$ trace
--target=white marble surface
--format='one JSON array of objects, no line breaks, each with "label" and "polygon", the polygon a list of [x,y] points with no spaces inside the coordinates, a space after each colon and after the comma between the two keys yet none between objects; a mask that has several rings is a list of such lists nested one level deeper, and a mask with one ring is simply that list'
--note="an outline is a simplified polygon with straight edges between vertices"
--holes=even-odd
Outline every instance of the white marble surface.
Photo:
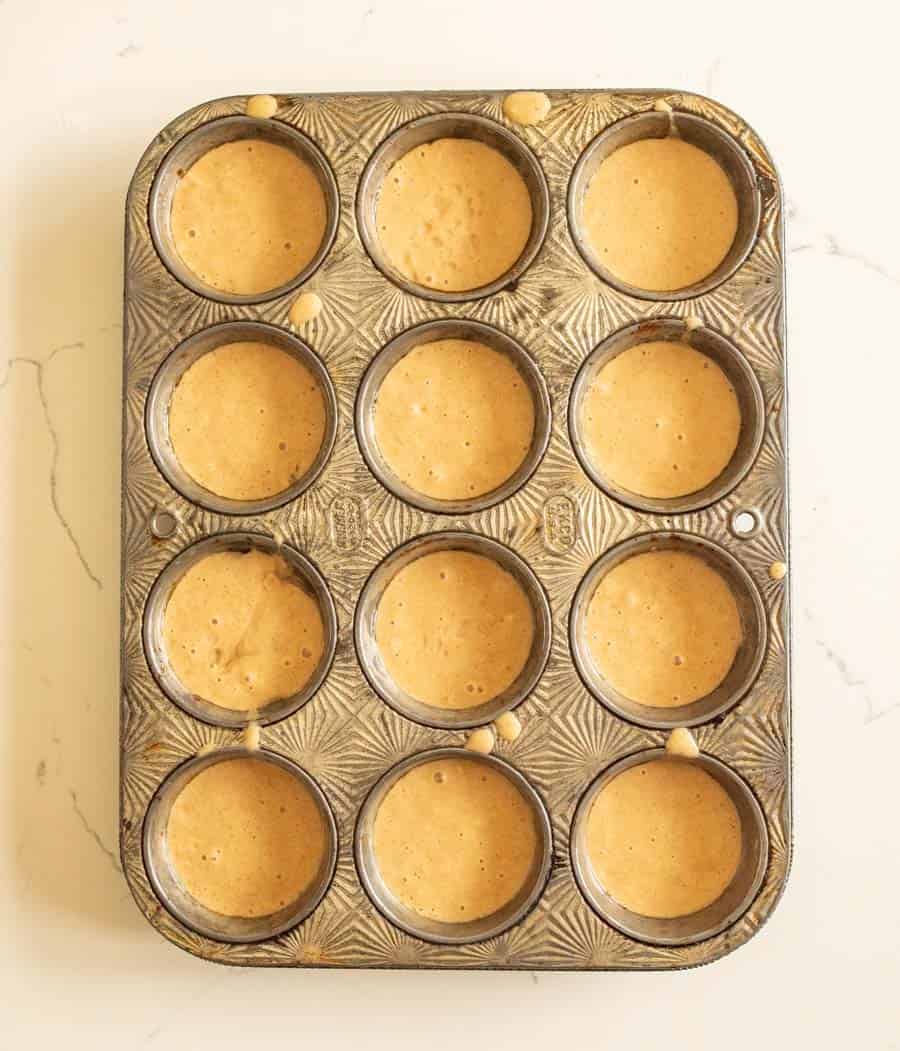
[{"label": "white marble surface", "polygon": [[[614,1046],[626,1048],[692,1047],[900,1048],[898,766],[900,695],[896,672],[897,516],[897,398],[900,370],[894,316],[900,279],[893,100],[898,62],[886,5],[863,0],[849,7],[758,1],[744,9],[717,3],[477,2],[175,2],[5,0],[0,3],[0,75],[4,112],[0,262],[6,299],[0,314],[0,444],[3,472],[0,783],[0,986],[3,990],[3,1047],[232,1048],[275,1040],[338,1047],[450,1047],[464,1034],[480,1046]],[[116,861],[120,318],[122,208],[129,175],[146,143],[173,115],[202,99],[244,91],[426,87],[651,86],[707,91],[756,125],[779,163],[790,205],[788,301],[794,624],[796,854],[787,894],[765,931],[734,955],[698,972],[650,975],[407,974],[240,971],[198,962],[158,938],[133,906]]]}]

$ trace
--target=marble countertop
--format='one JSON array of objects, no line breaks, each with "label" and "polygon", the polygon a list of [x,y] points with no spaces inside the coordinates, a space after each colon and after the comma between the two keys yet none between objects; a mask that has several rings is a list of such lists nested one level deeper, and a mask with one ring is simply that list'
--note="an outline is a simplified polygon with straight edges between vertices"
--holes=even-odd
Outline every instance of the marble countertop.
[{"label": "marble countertop", "polygon": [[[0,169],[6,235],[0,245],[6,302],[0,314],[0,441],[6,493],[3,512],[0,775],[0,969],[8,1046],[224,1049],[289,1040],[339,1047],[454,1047],[463,1033],[484,1046],[582,1046],[728,1048],[853,1045],[870,1051],[900,1047],[900,923],[893,896],[900,881],[894,765],[900,748],[900,689],[894,667],[900,563],[892,527],[900,512],[892,450],[900,365],[891,321],[900,278],[894,133],[886,116],[896,78],[895,38],[878,3],[862,1],[847,15],[761,0],[741,16],[732,5],[692,2],[607,8],[594,2],[348,2],[337,4],[90,0],[77,4],[0,2],[6,164]],[[684,973],[583,975],[273,972],[221,968],[195,960],[159,938],[133,906],[116,857],[117,786],[122,212],[127,181],[146,143],[173,115],[202,99],[248,91],[420,88],[429,87],[667,87],[706,92],[736,109],[759,130],[780,167],[788,202],[788,326],[794,671],[795,859],[785,899],[763,932],[735,954],[702,970]]]}]

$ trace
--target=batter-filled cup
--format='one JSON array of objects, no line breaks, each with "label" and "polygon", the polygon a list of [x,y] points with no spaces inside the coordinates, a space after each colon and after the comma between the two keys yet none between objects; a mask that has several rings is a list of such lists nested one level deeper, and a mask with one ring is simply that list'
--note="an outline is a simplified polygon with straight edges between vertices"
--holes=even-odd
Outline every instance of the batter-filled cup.
[{"label": "batter-filled cup", "polygon": [[163,160],[150,194],[150,228],[156,249],[173,275],[198,294],[227,303],[258,302],[276,297],[306,280],[324,259],[335,236],[338,218],[338,198],[335,180],[325,157],[308,136],[281,121],[235,116],[212,121],[185,135]]},{"label": "batter-filled cup", "polygon": [[611,335],[588,356],[575,379],[569,402],[569,431],[575,453],[590,478],[616,500],[659,514],[682,513],[710,505],[734,489],[749,471],[759,450],[764,430],[765,405],[759,382],[743,354],[729,341],[713,330],[677,319],[657,319],[633,324]]},{"label": "batter-filled cup", "polygon": [[336,399],[327,369],[308,346],[288,332],[260,322],[227,322],[199,332],[178,345],[161,365],[150,387],[145,413],[148,442],[158,466],[172,486],[193,502],[216,511],[234,514],[252,514],[271,510],[299,495],[314,482],[325,465],[333,447],[337,423]]},{"label": "batter-filled cup", "polygon": [[424,298],[453,302],[487,296],[516,281],[534,258],[546,233],[549,211],[547,184],[536,158],[523,141],[496,122],[476,115],[451,113],[418,118],[394,132],[374,153],[361,178],[357,202],[357,226],[372,260],[394,282]]},{"label": "batter-filled cup", "polygon": [[547,814],[537,793],[515,769],[499,759],[447,747],[411,757],[392,769],[377,783],[364,804],[357,825],[355,846],[358,870],[367,893],[390,921],[421,938],[456,945],[491,937],[520,921],[540,895],[549,871],[551,836]]},{"label": "batter-filled cup", "polygon": [[336,645],[336,616],[327,585],[312,563],[295,550],[256,533],[234,533],[203,540],[186,549],[164,569],[151,590],[145,611],[144,642],[150,667],[166,694],[188,712],[206,721],[235,728],[253,722],[268,724],[291,714],[312,697],[326,677]]},{"label": "batter-filled cup", "polygon": [[355,625],[357,653],[366,676],[382,698],[406,716],[429,726],[463,728],[481,725],[518,704],[534,688],[547,661],[551,635],[549,607],[543,590],[530,568],[505,545],[476,534],[449,531],[419,537],[398,548],[374,570],[363,589],[357,607]]},{"label": "batter-filled cup", "polygon": [[477,321],[439,320],[414,327],[392,340],[373,360],[360,385],[356,409],[357,435],[364,455],[375,476],[399,498],[434,513],[471,513],[504,500],[529,480],[547,446],[551,421],[549,397],[542,374],[529,354],[520,345],[500,331]]},{"label": "batter-filled cup", "polygon": [[746,783],[725,765],[707,755],[688,760],[669,756],[662,748],[634,754],[613,765],[592,783],[579,803],[573,823],[571,839],[572,866],[581,891],[600,916],[630,936],[660,944],[684,944],[709,938],[731,924],[749,907],[761,884],[767,863],[767,832],[760,806]]},{"label": "batter-filled cup", "polygon": [[336,825],[329,805],[317,783],[297,765],[277,754],[255,749],[229,748],[189,760],[176,769],[157,790],[144,822],[144,860],[154,889],[164,904],[182,922],[209,937],[232,942],[251,942],[274,936],[300,922],[313,911],[327,889],[334,871],[337,851]]},{"label": "batter-filled cup", "polygon": [[714,717],[738,702],[756,678],[766,650],[766,618],[761,596],[746,571],[730,554],[711,542],[687,534],[661,533],[638,537],[610,549],[588,571],[575,594],[570,621],[570,643],[576,667],[591,692],[618,715],[654,729],[697,725]]},{"label": "batter-filled cup", "polygon": [[650,111],[625,118],[602,132],[586,149],[575,168],[569,186],[568,213],[573,239],[588,264],[603,278],[626,293],[651,299],[670,300],[689,298],[706,292],[731,275],[748,255],[757,234],[761,206],[755,173],[747,155],[734,139],[711,122],[691,114]]}]

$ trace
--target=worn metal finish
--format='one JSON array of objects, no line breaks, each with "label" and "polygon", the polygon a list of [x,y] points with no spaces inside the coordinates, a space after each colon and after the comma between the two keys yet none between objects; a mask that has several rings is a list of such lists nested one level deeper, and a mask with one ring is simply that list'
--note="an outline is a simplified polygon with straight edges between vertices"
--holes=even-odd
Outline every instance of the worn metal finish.
[{"label": "worn metal finish", "polygon": [[[315,273],[250,303],[194,292],[176,266],[160,259],[151,236],[150,213],[159,225],[159,197],[151,210],[151,186],[166,158],[193,131],[215,144],[223,118],[243,115],[246,96],[203,104],[178,117],[154,139],[137,167],[126,206],[121,753],[121,853],[126,876],[140,908],[164,936],[194,954],[221,962],[268,966],[578,969],[669,969],[710,962],[746,941],[768,917],[780,896],[790,864],[791,822],[787,587],[768,575],[772,562],[788,562],[785,464],[782,198],[775,169],[761,141],[741,118],[714,101],[680,92],[550,91],[552,110],[538,126],[518,127],[504,119],[500,92],[281,96],[276,117],[262,132],[299,131],[320,150],[338,185],[337,233]],[[498,742],[498,753],[534,787],[546,805],[553,831],[552,872],[533,909],[505,931],[474,943],[448,945],[415,936],[382,915],[360,881],[354,858],[354,834],[363,803],[375,784],[400,761],[428,749],[462,744],[466,731],[432,726],[402,714],[371,689],[352,639],[357,603],[366,581],[392,552],[415,538],[448,530],[486,537],[505,546],[533,572],[548,603],[552,641],[545,669],[516,710],[525,730],[515,742]],[[578,586],[595,562],[617,544],[643,534],[676,532],[707,542],[736,559],[752,581],[764,615],[762,666],[744,694],[694,730],[702,749],[742,778],[761,805],[768,845],[762,882],[747,909],[716,934],[692,944],[649,944],[648,933],[590,905],[572,873],[570,838],[577,805],[598,775],[626,756],[663,745],[665,732],[622,717],[592,695],[577,672],[569,642],[570,613]],[[294,712],[261,728],[262,747],[295,763],[317,780],[334,813],[339,839],[334,877],[319,905],[299,924],[253,945],[207,937],[164,905],[147,875],[141,839],[150,801],[168,775],[201,749],[241,747],[241,730],[175,705],[153,677],[143,643],[145,609],[154,583],[172,560],[196,541],[237,531],[263,534],[303,554],[323,576],[337,613],[337,641],[333,663],[317,693]],[[302,282],[323,299],[324,309],[299,335],[327,368],[337,404],[335,445],[319,476],[295,498],[269,511],[211,510],[168,483],[151,454],[145,423],[149,386],[168,355],[187,339],[222,321],[263,322],[288,333],[288,313]],[[516,341],[538,365],[549,397],[551,427],[547,449],[521,487],[487,507],[445,513],[404,501],[378,481],[361,452],[354,423],[358,386],[378,353],[408,328],[441,319],[486,324]],[[636,509],[585,474],[569,439],[568,402],[579,368],[602,342],[639,321],[689,318],[702,321],[692,339],[718,333],[746,360],[760,387],[762,441],[747,470],[735,471],[733,488],[691,511]],[[590,269],[573,238],[567,211],[574,168],[597,137],[636,113],[671,119],[653,108],[661,101],[672,107],[680,130],[698,116],[748,168],[749,223],[755,196],[759,211],[729,268],[692,298],[634,296]],[[548,205],[532,231],[535,253],[531,262],[490,289],[448,300],[440,293],[418,293],[373,264],[357,228],[370,222],[379,167],[374,152],[413,120],[463,113],[482,120],[525,148],[538,166],[532,187],[546,186]],[[421,140],[466,130],[456,115],[449,125],[436,120]],[[752,515],[748,532],[738,529],[746,512]]]}]

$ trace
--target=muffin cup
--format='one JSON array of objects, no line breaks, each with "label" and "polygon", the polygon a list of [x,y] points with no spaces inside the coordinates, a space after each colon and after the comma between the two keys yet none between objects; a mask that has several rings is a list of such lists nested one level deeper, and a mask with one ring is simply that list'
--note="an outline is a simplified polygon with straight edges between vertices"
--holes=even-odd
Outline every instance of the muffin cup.
[{"label": "muffin cup", "polygon": [[[768,835],[763,812],[753,792],[741,777],[717,759],[704,755],[689,759],[670,757],[662,747],[638,752],[618,761],[598,776],[584,793],[575,812],[570,839],[572,869],[582,895],[601,918],[627,936],[648,943],[666,946],[686,945],[711,938],[736,922],[751,905],[762,885],[768,862]],[[592,807],[599,794],[616,776],[633,767],[651,761],[693,763],[698,765],[721,785],[735,805],[741,820],[742,850],[737,872],[720,897],[699,911],[676,918],[655,918],[636,913],[619,904],[605,890],[591,863],[587,848],[587,824]]]},{"label": "muffin cup", "polygon": [[[231,747],[188,759],[169,774],[156,791],[144,820],[142,842],[144,862],[148,877],[155,893],[166,909],[187,927],[208,938],[229,943],[252,943],[272,938],[299,924],[315,910],[329,888],[337,863],[338,839],[336,822],[327,798],[315,780],[301,768],[283,756],[266,750]],[[181,886],[168,850],[167,829],[170,813],[179,794],[196,775],[217,763],[235,759],[252,759],[271,764],[284,770],[301,783],[313,799],[325,824],[328,848],[314,880],[297,899],[271,915],[257,917],[234,917],[215,912],[199,902]]]},{"label": "muffin cup", "polygon": [[[410,934],[429,942],[445,945],[462,945],[489,939],[520,923],[540,898],[549,876],[552,860],[552,835],[550,821],[544,804],[534,787],[511,765],[495,756],[478,754],[460,748],[446,747],[418,753],[405,759],[387,771],[369,792],[359,813],[354,836],[355,859],[360,880],[371,901],[388,921]],[[528,804],[534,816],[540,846],[526,883],[511,901],[493,913],[480,919],[459,923],[449,923],[422,916],[399,901],[381,877],[374,848],[374,824],[379,808],[390,789],[409,771],[423,764],[442,759],[458,759],[483,765],[494,769],[510,781]]]},{"label": "muffin cup", "polygon": [[[405,502],[427,512],[442,514],[468,514],[483,510],[508,498],[526,483],[540,463],[548,445],[551,422],[551,406],[545,380],[534,360],[520,344],[495,328],[477,321],[446,319],[424,323],[408,330],[391,340],[371,362],[361,382],[356,403],[356,434],[363,457],[372,472],[385,488]],[[378,446],[375,427],[375,407],[382,382],[394,366],[409,352],[420,345],[444,339],[472,340],[481,343],[509,358],[528,387],[534,408],[534,429],[531,444],[521,464],[509,478],[491,491],[469,499],[444,500],[430,497],[411,487],[400,479],[383,456]]]},{"label": "muffin cup", "polygon": [[[382,699],[402,715],[419,723],[434,728],[459,730],[483,725],[522,702],[535,687],[541,676],[549,656],[551,640],[551,617],[548,599],[535,574],[523,560],[505,545],[481,535],[462,531],[447,531],[428,534],[415,538],[397,548],[376,567],[364,585],[356,609],[354,632],[358,660],[370,684]],[[523,589],[530,603],[534,620],[534,634],[531,650],[525,665],[513,683],[499,695],[477,706],[456,710],[444,709],[422,702],[400,687],[390,676],[381,657],[376,639],[375,624],[378,606],[386,587],[400,570],[420,557],[446,550],[461,550],[489,558],[512,575]]]},{"label": "muffin cup", "polygon": [[[691,727],[710,721],[732,708],[747,693],[757,676],[765,656],[767,641],[767,625],[765,608],[761,595],[748,573],[735,558],[722,548],[708,540],[695,535],[673,532],[660,532],[638,536],[614,546],[596,561],[581,581],[572,603],[569,630],[571,651],[576,668],[588,690],[616,715],[644,727],[665,730],[680,726]],[[604,678],[591,653],[587,639],[586,622],[588,608],[598,585],[607,573],[630,557],[654,551],[677,551],[698,557],[722,576],[732,592],[738,608],[743,634],[743,638],[730,669],[723,682],[707,695],[690,703],[674,707],[654,707],[625,697]]]},{"label": "muffin cup", "polygon": [[[228,728],[243,728],[251,722],[267,726],[291,715],[308,702],[324,682],[332,663],[337,641],[337,619],[334,603],[324,579],[311,561],[291,547],[280,544],[270,537],[252,532],[233,532],[203,539],[186,548],[165,567],[153,585],[145,606],[143,622],[143,641],[146,658],[152,674],[165,694],[185,712],[207,723]],[[297,584],[316,599],[324,626],[324,650],[318,665],[302,688],[293,695],[271,701],[259,709],[245,711],[228,709],[188,692],[178,679],[168,660],[164,635],[165,611],[174,588],[188,570],[208,555],[229,551],[246,552],[252,549],[283,558],[293,571]]]},{"label": "muffin cup", "polygon": [[[669,113],[652,110],[629,116],[611,125],[589,144],[576,164],[570,181],[567,202],[568,221],[575,245],[589,267],[603,280],[625,294],[652,301],[680,301],[705,294],[729,278],[747,258],[756,240],[761,216],[761,199],[755,170],[745,151],[734,138],[710,121],[695,115],[677,111]],[[621,280],[604,265],[599,254],[591,244],[584,229],[583,212],[584,197],[591,180],[602,162],[619,148],[643,139],[664,138],[673,135],[703,150],[717,161],[726,173],[736,194],[738,209],[738,225],[731,247],[723,260],[712,272],[701,280],[679,289],[668,291],[642,289]]]},{"label": "muffin cup", "polygon": [[[151,455],[167,482],[187,500],[211,511],[233,515],[252,515],[268,512],[296,498],[316,480],[328,462],[334,445],[337,427],[337,399],[327,369],[317,355],[297,337],[282,329],[258,321],[233,321],[212,326],[189,337],[177,346],[163,361],[152,381],[145,405],[145,431]],[[169,430],[169,410],[175,388],[189,368],[205,354],[227,344],[243,341],[256,341],[285,352],[301,363],[313,376],[322,392],[325,408],[325,429],[321,446],[309,468],[289,487],[268,497],[251,500],[238,500],[217,494],[199,484],[182,466],[173,447]]]},{"label": "muffin cup", "polygon": [[[726,496],[742,481],[754,463],[763,439],[765,422],[765,402],[758,379],[743,354],[725,337],[706,327],[690,328],[684,320],[673,318],[641,321],[626,327],[607,338],[585,359],[575,379],[569,399],[568,422],[571,443],[582,467],[594,483],[617,501],[640,510],[663,515],[686,513],[704,508]],[[722,369],[733,388],[739,404],[741,423],[737,445],[728,463],[719,475],[700,490],[679,497],[663,498],[644,496],[623,488],[605,475],[591,459],[583,433],[582,420],[585,396],[598,373],[617,356],[630,348],[653,341],[683,342],[708,357]]]},{"label": "muffin cup", "polygon": [[[222,303],[236,305],[265,302],[277,298],[304,283],[318,268],[328,253],[336,235],[339,217],[339,198],[336,180],[325,156],[316,144],[301,131],[277,119],[260,119],[239,115],[223,117],[204,123],[178,140],[163,160],[157,172],[149,196],[149,229],[154,246],[166,268],[181,283],[200,296]],[[227,292],[205,282],[187,266],[178,253],[171,228],[171,212],[174,195],[180,178],[204,154],[227,143],[247,139],[257,139],[288,149],[312,169],[323,192],[326,208],[326,224],[321,243],[311,261],[288,281],[268,291],[243,294]]]},{"label": "muffin cup", "polygon": [[[454,303],[481,299],[514,285],[535,258],[545,238],[549,221],[549,192],[545,176],[535,155],[520,138],[495,121],[471,113],[445,113],[420,117],[395,130],[375,151],[366,165],[359,183],[356,208],[358,229],[367,252],[378,269],[398,287],[416,296],[437,302]],[[466,138],[480,142],[498,151],[516,168],[528,188],[532,207],[532,228],[519,258],[509,270],[490,283],[470,290],[446,291],[435,289],[410,281],[395,268],[382,248],[377,226],[377,204],[383,182],[392,165],[416,147],[442,138]]]}]

